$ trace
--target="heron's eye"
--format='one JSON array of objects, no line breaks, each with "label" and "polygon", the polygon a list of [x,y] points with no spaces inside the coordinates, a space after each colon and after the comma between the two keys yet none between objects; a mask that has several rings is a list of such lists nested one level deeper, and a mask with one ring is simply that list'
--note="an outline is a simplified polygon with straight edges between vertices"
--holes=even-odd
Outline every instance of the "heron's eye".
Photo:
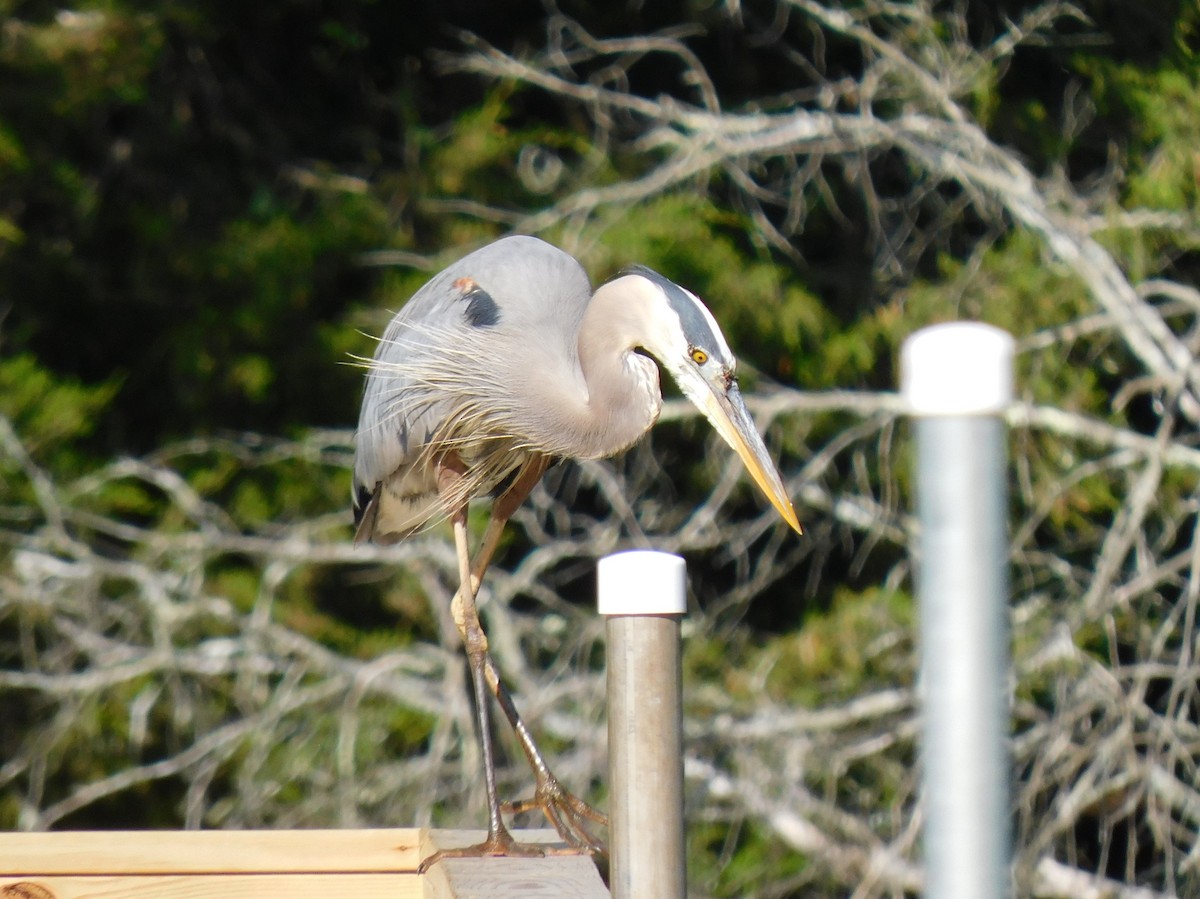
[{"label": "heron's eye", "polygon": [[695,364],[703,366],[708,360],[708,354],[702,349],[695,347],[689,347],[689,353],[690,357]]}]

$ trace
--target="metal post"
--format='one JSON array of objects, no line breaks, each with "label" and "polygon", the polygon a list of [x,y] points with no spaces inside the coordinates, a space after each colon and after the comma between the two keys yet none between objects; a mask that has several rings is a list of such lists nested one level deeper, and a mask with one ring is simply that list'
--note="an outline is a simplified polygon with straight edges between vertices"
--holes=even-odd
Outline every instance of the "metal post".
[{"label": "metal post", "polygon": [[599,612],[607,617],[607,665],[610,810],[611,894],[616,899],[653,896],[657,899],[682,899],[686,894],[683,812],[683,772],[680,643],[681,618],[686,608],[686,572],[683,558],[665,553],[635,550],[602,558],[598,571]]},{"label": "metal post", "polygon": [[1006,434],[1002,413],[1011,400],[1013,339],[1001,330],[977,323],[955,323],[923,329],[907,341],[902,352],[902,392],[916,420],[917,488],[920,529],[917,581],[920,621],[921,683],[925,699],[923,724],[925,895],[931,899],[997,899],[1011,895],[1008,736],[1009,645],[1007,619]]}]

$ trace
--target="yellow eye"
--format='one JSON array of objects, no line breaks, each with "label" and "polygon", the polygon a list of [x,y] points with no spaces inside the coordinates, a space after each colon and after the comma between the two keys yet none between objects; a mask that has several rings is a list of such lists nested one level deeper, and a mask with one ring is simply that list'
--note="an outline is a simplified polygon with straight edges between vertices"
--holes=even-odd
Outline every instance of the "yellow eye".
[{"label": "yellow eye", "polygon": [[708,354],[703,350],[695,347],[689,349],[690,358],[698,365],[704,365],[708,360]]}]

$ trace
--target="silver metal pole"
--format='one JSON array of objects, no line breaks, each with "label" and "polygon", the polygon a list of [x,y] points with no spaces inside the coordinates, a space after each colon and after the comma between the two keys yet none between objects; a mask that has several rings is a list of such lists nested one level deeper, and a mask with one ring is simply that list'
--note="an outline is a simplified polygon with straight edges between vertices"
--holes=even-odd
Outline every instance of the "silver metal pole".
[{"label": "silver metal pole", "polygon": [[686,608],[686,573],[683,558],[666,553],[635,551],[611,555],[601,560],[598,568],[599,612],[607,617],[607,666],[610,809],[611,894],[616,899],[650,898],[681,899],[687,895],[683,816],[683,771],[680,642],[681,617]]},{"label": "silver metal pole", "polygon": [[975,323],[956,323],[924,329],[907,340],[902,353],[902,391],[916,420],[918,514],[920,523],[917,581],[921,648],[921,683],[924,696],[923,726],[925,895],[931,899],[997,899],[1011,895],[1008,735],[1009,637],[1007,622],[1006,434],[1002,413],[1011,400],[1013,339],[1002,330]]}]

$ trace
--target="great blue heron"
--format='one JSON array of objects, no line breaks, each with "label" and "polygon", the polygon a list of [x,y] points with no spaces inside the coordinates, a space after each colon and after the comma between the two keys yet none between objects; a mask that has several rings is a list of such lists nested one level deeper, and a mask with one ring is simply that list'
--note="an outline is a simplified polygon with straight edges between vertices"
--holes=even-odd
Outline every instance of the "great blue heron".
[{"label": "great blue heron", "polygon": [[[592,459],[611,456],[633,445],[657,420],[662,402],[656,358],[741,458],[761,490],[792,529],[801,529],[784,487],[739,393],[734,359],[714,318],[696,296],[647,268],[632,268],[593,292],[583,268],[572,256],[538,239],[514,235],[467,254],[426,283],[392,319],[369,366],[357,434],[354,479],[355,541],[396,542],[441,517],[452,520],[461,583],[451,608],[468,655],[478,718],[489,812],[488,838],[476,847],[439,853],[422,866],[448,855],[541,855],[545,849],[515,843],[504,824],[496,788],[488,707],[490,690],[512,725],[537,779],[533,801],[514,804],[524,809],[541,808],[574,851],[604,851],[584,822],[604,823],[604,817],[562,787],[550,771],[500,679],[476,611],[475,596],[506,523],[555,458]],[[479,550],[471,560],[467,532],[467,503],[502,486]]]}]

